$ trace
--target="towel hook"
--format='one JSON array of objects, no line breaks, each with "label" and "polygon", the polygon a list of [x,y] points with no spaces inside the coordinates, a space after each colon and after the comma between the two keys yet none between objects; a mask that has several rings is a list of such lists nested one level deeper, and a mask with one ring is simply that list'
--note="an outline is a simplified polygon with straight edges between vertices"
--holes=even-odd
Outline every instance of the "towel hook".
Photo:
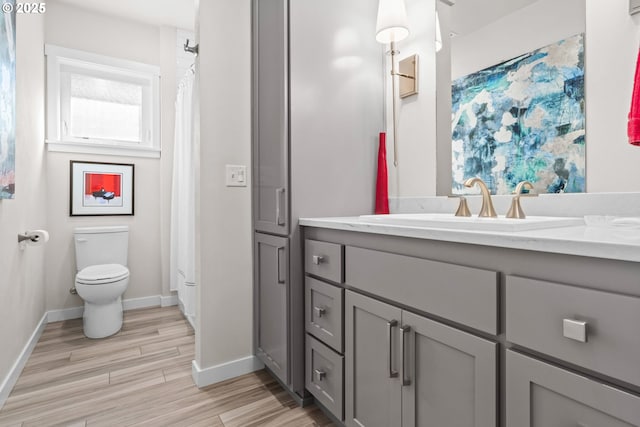
[{"label": "towel hook", "polygon": [[197,44],[194,46],[189,46],[189,39],[187,38],[185,43],[184,46],[184,51],[192,53],[196,55],[198,55],[199,51],[199,44]]}]

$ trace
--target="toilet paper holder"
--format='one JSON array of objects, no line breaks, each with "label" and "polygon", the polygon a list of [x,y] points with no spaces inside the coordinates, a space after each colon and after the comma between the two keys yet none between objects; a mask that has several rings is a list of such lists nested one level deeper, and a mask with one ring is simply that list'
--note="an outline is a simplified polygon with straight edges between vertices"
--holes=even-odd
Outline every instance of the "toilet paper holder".
[{"label": "toilet paper holder", "polygon": [[27,233],[23,234],[18,234],[18,241],[19,243],[24,241],[29,240],[33,242],[37,242],[39,240],[39,236],[38,235],[32,236]]},{"label": "toilet paper holder", "polygon": [[23,242],[28,243],[38,243],[42,240],[47,241],[48,239],[47,233],[42,230],[37,230],[33,231],[27,231],[23,234],[18,234],[18,244]]}]

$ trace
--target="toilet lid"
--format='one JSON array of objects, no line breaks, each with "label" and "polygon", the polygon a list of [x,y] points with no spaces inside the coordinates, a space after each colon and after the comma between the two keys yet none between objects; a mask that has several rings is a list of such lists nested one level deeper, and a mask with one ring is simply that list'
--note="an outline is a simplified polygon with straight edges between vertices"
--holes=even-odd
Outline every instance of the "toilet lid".
[{"label": "toilet lid", "polygon": [[129,271],[125,266],[118,264],[103,264],[101,265],[95,265],[87,267],[82,270],[77,274],[76,279],[79,282],[86,284],[96,283],[99,282],[104,283],[105,280],[112,281],[117,281],[129,276]]}]

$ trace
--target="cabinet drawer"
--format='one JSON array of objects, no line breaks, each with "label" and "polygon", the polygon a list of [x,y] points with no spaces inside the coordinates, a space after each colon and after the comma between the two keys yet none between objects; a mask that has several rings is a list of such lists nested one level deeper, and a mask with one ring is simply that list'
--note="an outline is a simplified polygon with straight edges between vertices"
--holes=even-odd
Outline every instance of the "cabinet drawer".
[{"label": "cabinet drawer", "polygon": [[320,281],[306,276],[305,283],[305,317],[306,331],[313,335],[339,352],[343,352],[343,296],[344,290],[335,286]]},{"label": "cabinet drawer", "polygon": [[510,427],[585,426],[628,427],[640,425],[640,397],[515,352],[508,350],[506,354],[506,425]]},{"label": "cabinet drawer", "polygon": [[418,258],[359,248],[348,246],[345,254],[346,284],[384,298],[493,334],[498,334],[498,272],[461,266]]},{"label": "cabinet drawer", "polygon": [[343,260],[344,247],[339,244],[317,241],[307,239],[305,242],[305,272],[338,283],[343,283],[344,279]]},{"label": "cabinet drawer", "polygon": [[640,386],[640,334],[637,329],[640,324],[640,298],[543,281],[507,275],[506,286],[506,337],[508,341],[552,356],[603,374]]},{"label": "cabinet drawer", "polygon": [[306,350],[306,360],[305,371],[306,388],[335,416],[340,420],[344,420],[343,411],[343,381],[344,357],[336,353],[328,347],[309,335],[307,335]]}]

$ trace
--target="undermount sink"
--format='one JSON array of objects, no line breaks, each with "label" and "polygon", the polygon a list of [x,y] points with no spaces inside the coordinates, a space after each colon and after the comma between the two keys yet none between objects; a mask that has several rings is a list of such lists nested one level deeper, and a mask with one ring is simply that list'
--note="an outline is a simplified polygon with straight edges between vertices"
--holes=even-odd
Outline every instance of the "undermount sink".
[{"label": "undermount sink", "polygon": [[434,213],[427,213],[423,214],[400,214],[378,215],[363,215],[359,217],[362,222],[378,224],[430,228],[440,228],[479,231],[492,231],[513,232],[552,228],[584,225],[584,218],[565,217],[529,216],[524,219],[507,218],[503,216],[494,218],[473,216],[469,217],[459,217],[452,214]]}]

